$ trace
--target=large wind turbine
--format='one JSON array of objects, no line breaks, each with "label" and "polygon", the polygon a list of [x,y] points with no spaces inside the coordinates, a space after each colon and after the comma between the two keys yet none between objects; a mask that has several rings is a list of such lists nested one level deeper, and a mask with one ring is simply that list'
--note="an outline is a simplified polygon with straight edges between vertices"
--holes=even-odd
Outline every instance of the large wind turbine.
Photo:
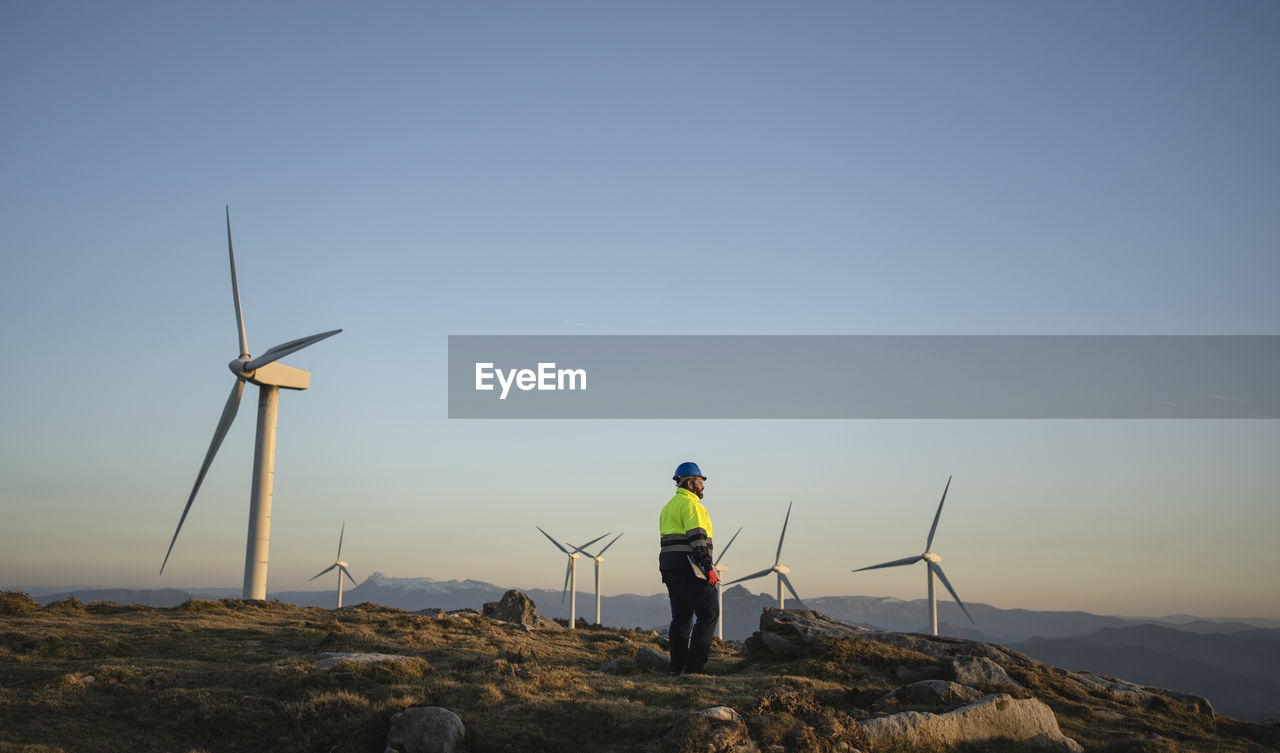
[{"label": "large wind turbine", "polygon": [[935,573],[972,623],[973,619],[940,567],[941,557],[930,550],[951,479],[949,476],[927,539],[925,552],[920,555],[857,569],[852,572],[891,567],[910,565],[923,560],[927,563],[927,588],[932,635],[938,635],[937,608],[934,579]]},{"label": "large wind turbine", "polygon": [[[725,573],[728,568],[720,565],[720,561],[727,552],[729,548],[740,533],[743,527],[740,527],[717,557],[712,566],[716,571],[719,579],[722,581]],[[717,587],[718,612],[717,623],[717,636],[723,641],[723,596],[722,583],[718,582]]]},{"label": "large wind turbine", "polygon": [[161,567],[162,573],[201,484],[237,413],[245,381],[259,386],[258,414],[243,588],[243,599],[265,599],[271,506],[279,393],[280,389],[306,390],[309,386],[311,373],[278,362],[281,358],[342,331],[338,329],[289,341],[271,348],[254,359],[249,354],[239,294],[228,209],[226,219],[232,290],[239,340],[240,355],[227,365],[236,378]]},{"label": "large wind turbine", "polygon": [[601,625],[601,572],[604,552],[616,542],[624,533],[620,533],[606,545],[594,556],[584,550],[589,544],[578,547],[573,547],[575,553],[579,553],[592,558],[594,562],[595,588],[595,605],[596,609],[595,624]]},{"label": "large wind turbine", "polygon": [[792,503],[789,503],[788,509],[780,537],[775,562],[772,567],[743,577],[733,581],[725,585],[730,585],[765,576],[771,573],[777,573],[777,593],[779,610],[784,608],[784,595],[783,588],[784,584],[802,608],[806,608],[790,582],[786,574],[790,572],[789,567],[779,565],[782,546],[790,514]]},{"label": "large wind turbine", "polygon": [[345,531],[345,521],[341,530],[336,559],[334,563],[324,570],[312,577],[309,582],[314,580],[328,573],[336,568],[338,570],[337,597],[337,604],[336,608],[340,609],[342,605],[343,585],[343,574],[353,583],[353,586],[358,585],[347,569],[348,563],[341,560],[341,550],[343,538]]},{"label": "large wind turbine", "polygon": [[589,541],[579,547],[574,547],[575,551],[569,551],[541,528],[537,527],[539,531],[551,541],[559,550],[567,555],[568,559],[565,580],[565,590],[562,594],[562,604],[565,594],[569,595],[570,604],[569,623],[569,629],[575,629],[576,617],[576,560],[581,556],[580,551],[608,535],[607,533]]}]

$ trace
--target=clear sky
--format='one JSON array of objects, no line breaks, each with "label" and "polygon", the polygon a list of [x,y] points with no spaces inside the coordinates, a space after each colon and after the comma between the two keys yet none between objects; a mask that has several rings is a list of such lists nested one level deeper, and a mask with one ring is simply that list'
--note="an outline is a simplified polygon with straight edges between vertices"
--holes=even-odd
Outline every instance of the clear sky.
[{"label": "clear sky", "polygon": [[[1271,2],[1161,2],[809,3],[6,3],[0,6],[0,342],[8,359],[0,389],[0,586],[238,587],[242,578],[254,417],[252,386],[161,577],[156,574],[233,379],[224,365],[238,353],[225,250],[223,204],[230,204],[250,352],[332,327],[345,331],[286,360],[312,372],[312,390],[281,395],[269,590],[295,589],[331,562],[342,521],[352,573],[480,579],[514,587],[559,587],[564,561],[533,526],[576,541],[625,530],[607,558],[605,592],[657,593],[655,520],[678,461],[696,459],[710,477],[706,498],[719,542],[745,527],[725,562],[739,574],[770,566],[788,500],[795,503],[783,555],[800,595],[925,595],[920,568],[851,574],[853,568],[920,553],[944,483],[955,475],[934,547],[963,599],[1000,606],[1150,615],[1280,616],[1278,421],[448,421],[445,348],[449,334],[1280,334],[1280,87],[1280,7]],[[697,368],[698,353],[670,353],[672,369]]]}]

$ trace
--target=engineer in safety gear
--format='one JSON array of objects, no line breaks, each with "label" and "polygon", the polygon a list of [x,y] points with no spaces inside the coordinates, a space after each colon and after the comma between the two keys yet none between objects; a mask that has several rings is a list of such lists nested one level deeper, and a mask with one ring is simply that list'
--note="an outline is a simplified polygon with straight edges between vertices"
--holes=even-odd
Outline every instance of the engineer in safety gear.
[{"label": "engineer in safety gear", "polygon": [[672,618],[669,630],[670,648],[670,674],[701,673],[708,659],[714,630],[719,614],[716,587],[719,579],[712,560],[712,523],[708,512],[702,503],[706,478],[695,463],[685,462],[678,467],[673,478],[678,488],[659,514],[661,541],[659,563],[662,580],[668,589]]}]

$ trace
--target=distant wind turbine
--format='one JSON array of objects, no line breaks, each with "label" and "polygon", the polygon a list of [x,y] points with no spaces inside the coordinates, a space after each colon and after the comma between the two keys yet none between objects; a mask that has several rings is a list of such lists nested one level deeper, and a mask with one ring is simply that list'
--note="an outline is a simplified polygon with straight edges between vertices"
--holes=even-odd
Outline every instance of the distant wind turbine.
[{"label": "distant wind turbine", "polygon": [[934,574],[939,578],[972,623],[973,619],[940,567],[941,556],[931,551],[931,547],[951,479],[949,476],[927,539],[925,552],[920,555],[857,569],[852,572],[908,565],[924,560],[927,564],[927,588],[931,630],[933,635],[938,635],[937,607],[935,589]]},{"label": "distant wind turbine", "polygon": [[592,558],[594,562],[595,588],[595,605],[596,609],[595,624],[601,625],[601,572],[604,552],[616,542],[624,533],[620,533],[606,545],[594,556],[584,550],[589,543],[580,547],[573,547],[575,553],[579,553]]},{"label": "distant wind turbine", "polygon": [[[718,610],[717,625],[717,636],[723,641],[723,583],[717,583],[717,590]],[[725,555],[730,547],[741,531],[743,527],[740,527],[717,557],[713,565],[721,581],[728,568],[720,565],[720,561]]]},{"label": "distant wind turbine", "polygon": [[343,574],[352,582],[353,586],[358,585],[347,569],[348,563],[341,560],[341,553],[342,543],[345,531],[345,523],[344,521],[340,535],[337,554],[334,564],[312,577],[309,582],[314,580],[328,573],[336,568],[338,570],[337,595],[337,608],[341,608],[342,604],[343,586]]},{"label": "distant wind turbine", "polygon": [[790,502],[780,537],[774,565],[770,568],[742,577],[725,585],[730,585],[765,576],[773,573],[777,573],[777,593],[779,610],[784,608],[784,595],[783,588],[784,584],[802,608],[806,608],[796,591],[785,574],[790,572],[789,567],[779,565],[781,552],[792,504]]},{"label": "distant wind turbine", "polygon": [[278,362],[281,358],[343,331],[338,329],[282,343],[253,358],[249,355],[239,295],[228,208],[226,219],[232,290],[239,340],[240,356],[227,365],[235,377],[232,388],[160,569],[162,573],[201,484],[217,452],[237,414],[245,381],[259,386],[259,401],[244,578],[242,598],[265,600],[279,389],[306,390],[309,386],[311,373]]},{"label": "distant wind turbine", "polygon": [[578,547],[574,547],[575,551],[571,552],[562,545],[541,528],[537,527],[540,532],[547,538],[562,552],[568,556],[568,562],[566,571],[564,591],[562,595],[562,604],[567,593],[570,603],[569,624],[569,629],[575,629],[576,617],[576,560],[581,556],[580,551],[610,534],[606,533]]}]

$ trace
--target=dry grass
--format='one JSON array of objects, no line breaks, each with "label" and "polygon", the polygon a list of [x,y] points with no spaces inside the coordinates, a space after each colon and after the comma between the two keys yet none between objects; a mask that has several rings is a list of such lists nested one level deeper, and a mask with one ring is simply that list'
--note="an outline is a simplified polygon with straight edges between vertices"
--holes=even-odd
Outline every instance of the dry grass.
[{"label": "dry grass", "polygon": [[[41,609],[22,594],[0,594],[0,753],[79,751],[318,751],[382,751],[392,714],[415,705],[443,705],[457,711],[467,726],[469,751],[705,751],[753,741],[764,750],[829,751],[846,744],[868,750],[855,721],[867,717],[872,700],[898,683],[891,676],[897,666],[935,663],[930,656],[864,639],[824,642],[808,655],[784,662],[751,659],[721,650],[712,656],[709,676],[670,677],[638,671],[631,660],[640,646],[656,646],[656,640],[636,632],[603,628],[528,632],[475,615],[432,619],[370,604],[331,610],[265,602],[192,600],[172,609],[65,601]],[[1039,665],[1009,670],[1056,710],[1065,732],[1092,750],[1159,751],[1166,749],[1253,753],[1276,748],[1276,728],[1206,718],[1181,705],[1140,709],[1089,696]],[[317,652],[395,653],[409,659],[375,664],[343,662],[323,671],[314,665]],[[742,713],[742,723],[715,726],[689,717],[690,710],[727,705]],[[598,671],[609,658],[621,660],[616,674]]]}]

